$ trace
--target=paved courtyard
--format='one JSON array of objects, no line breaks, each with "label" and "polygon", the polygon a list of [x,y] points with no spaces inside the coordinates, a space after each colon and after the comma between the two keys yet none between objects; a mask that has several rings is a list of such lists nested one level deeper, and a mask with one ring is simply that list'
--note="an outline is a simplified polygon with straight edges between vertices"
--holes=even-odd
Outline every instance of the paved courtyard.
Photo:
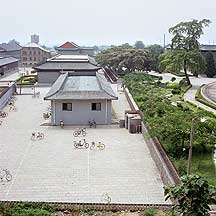
[{"label": "paved courtyard", "polygon": [[[104,151],[84,149],[74,149],[73,141],[82,139],[82,137],[78,138],[74,138],[72,134],[75,128],[73,127],[66,127],[62,129],[58,127],[45,126],[41,126],[44,122],[42,117],[42,113],[47,111],[50,102],[43,101],[42,97],[33,99],[31,95],[22,95],[17,97],[16,105],[18,112],[9,112],[8,117],[4,119],[0,129],[0,170],[7,168],[11,173],[14,179],[10,182],[5,182],[0,183],[0,200],[50,201],[69,202],[104,202],[101,194],[108,193],[113,203],[164,203],[163,186],[161,179],[149,151],[140,134],[129,134],[127,130],[119,128],[117,125],[109,126],[100,126],[95,129],[87,129],[86,141],[90,143],[93,141],[102,141],[106,146]],[[31,133],[39,131],[45,133],[45,138],[40,141],[30,141]],[[43,97],[49,88],[39,88]],[[9,111],[6,107],[4,111]]]}]

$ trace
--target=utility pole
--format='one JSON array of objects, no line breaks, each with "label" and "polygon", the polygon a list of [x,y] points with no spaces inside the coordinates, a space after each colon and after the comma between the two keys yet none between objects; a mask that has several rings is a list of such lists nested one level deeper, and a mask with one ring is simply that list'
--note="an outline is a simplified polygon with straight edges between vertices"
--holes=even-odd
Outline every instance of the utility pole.
[{"label": "utility pole", "polygon": [[187,175],[190,175],[191,166],[192,160],[192,147],[193,143],[194,129],[194,118],[192,118],[191,128],[190,139],[189,153],[188,158],[187,171]]},{"label": "utility pole", "polygon": [[164,33],[164,51],[166,47],[166,35]]}]

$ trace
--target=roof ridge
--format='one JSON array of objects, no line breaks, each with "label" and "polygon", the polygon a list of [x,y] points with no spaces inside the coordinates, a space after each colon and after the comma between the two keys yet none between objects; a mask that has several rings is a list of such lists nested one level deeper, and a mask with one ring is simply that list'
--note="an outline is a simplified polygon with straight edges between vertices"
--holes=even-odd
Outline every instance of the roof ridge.
[{"label": "roof ridge", "polygon": [[[114,95],[109,92],[104,88],[103,87],[102,83],[101,82],[103,78],[98,76],[102,75],[102,73],[98,72],[96,72],[96,77],[102,90],[107,94],[112,97],[117,98],[117,97],[111,87],[109,88],[113,91]],[[108,82],[107,79],[106,82]],[[104,77],[104,74],[103,75]]]},{"label": "roof ridge", "polygon": [[[62,78],[63,80],[58,81],[61,83],[55,82],[52,87],[55,85],[57,85],[57,89],[56,90],[52,92],[52,90],[50,93],[50,90],[44,98],[45,100],[49,98],[50,97],[51,97],[60,91],[60,90],[64,84],[68,76],[68,72],[65,73],[61,75],[64,77]],[[60,77],[57,79],[58,80]]]}]

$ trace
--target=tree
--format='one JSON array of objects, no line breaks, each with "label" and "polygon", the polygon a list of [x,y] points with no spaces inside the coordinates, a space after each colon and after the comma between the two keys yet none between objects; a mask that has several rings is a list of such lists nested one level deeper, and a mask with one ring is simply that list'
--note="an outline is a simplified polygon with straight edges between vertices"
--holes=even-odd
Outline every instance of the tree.
[{"label": "tree", "polygon": [[208,213],[209,207],[208,205],[212,203],[216,203],[216,200],[212,197],[215,196],[215,188],[211,187],[205,179],[198,175],[190,175],[188,176],[183,176],[181,179],[182,182],[180,184],[172,186],[166,186],[164,187],[164,191],[166,196],[166,200],[170,198],[175,200],[176,205],[175,203],[174,209],[175,209],[184,216],[206,216],[211,215]]},{"label": "tree", "polygon": [[111,48],[103,51],[96,56],[96,60],[100,65],[104,67],[108,67],[115,71],[120,72],[129,72],[138,71],[149,70],[151,62],[148,51],[132,48],[124,45],[122,46],[113,47]]},{"label": "tree", "polygon": [[170,72],[170,73],[175,72],[180,72],[183,68],[188,85],[192,85],[189,78],[188,71],[192,72],[196,76],[203,71],[205,71],[205,61],[199,50],[193,50],[189,51],[181,50],[169,50],[164,54],[160,55],[159,60],[160,58],[160,62],[159,67],[161,71]]},{"label": "tree", "polygon": [[138,49],[144,49],[145,47],[145,46],[142,41],[136,41],[134,47]]},{"label": "tree", "polygon": [[152,70],[159,71],[159,57],[163,52],[164,54],[164,48],[161,46],[157,44],[152,44],[154,45],[149,45],[146,49],[148,50],[150,55],[152,59],[152,63],[151,68]]},{"label": "tree", "polygon": [[200,21],[194,20],[187,22],[182,22],[173,27],[170,28],[169,31],[173,36],[171,44],[171,49],[166,53],[162,55],[161,59],[162,65],[162,69],[176,72],[183,70],[187,80],[189,86],[191,85],[190,80],[188,75],[188,71],[190,71],[197,76],[205,67],[205,62],[200,53],[199,48],[199,44],[198,40],[204,32],[203,33],[203,28],[209,25],[210,21],[206,19]]},{"label": "tree", "polygon": [[206,56],[206,73],[207,77],[211,78],[215,76],[216,75],[216,71],[214,59],[212,52],[208,52]]}]

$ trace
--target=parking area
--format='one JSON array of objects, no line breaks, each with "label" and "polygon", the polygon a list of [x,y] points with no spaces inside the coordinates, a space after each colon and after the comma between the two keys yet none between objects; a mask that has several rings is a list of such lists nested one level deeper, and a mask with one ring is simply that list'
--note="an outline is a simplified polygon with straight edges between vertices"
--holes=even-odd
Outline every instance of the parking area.
[{"label": "parking area", "polygon": [[[17,100],[15,104],[18,110],[9,112],[8,117],[4,119],[0,129],[0,170],[7,168],[12,175],[13,179],[9,182],[4,181],[0,183],[0,200],[46,201],[69,202],[106,202],[102,198],[103,193],[107,193],[111,198],[111,202],[116,203],[141,203],[164,204],[163,185],[159,173],[141,134],[129,134],[127,130],[120,128],[116,125],[106,126],[100,126],[95,129],[87,128],[87,134],[85,138],[90,145],[92,141],[104,143],[106,146],[104,150],[75,149],[72,141],[78,141],[83,139],[83,137],[73,138],[73,132],[76,127],[66,127],[62,130],[60,127],[42,126],[44,122],[42,113],[47,111],[49,102],[43,100],[43,96],[48,90],[48,88],[40,88],[41,98],[34,98],[30,95],[25,95],[17,96]],[[44,139],[39,141],[32,141],[30,138],[32,132],[42,131],[45,135]],[[8,111],[7,107],[4,111]]]}]

